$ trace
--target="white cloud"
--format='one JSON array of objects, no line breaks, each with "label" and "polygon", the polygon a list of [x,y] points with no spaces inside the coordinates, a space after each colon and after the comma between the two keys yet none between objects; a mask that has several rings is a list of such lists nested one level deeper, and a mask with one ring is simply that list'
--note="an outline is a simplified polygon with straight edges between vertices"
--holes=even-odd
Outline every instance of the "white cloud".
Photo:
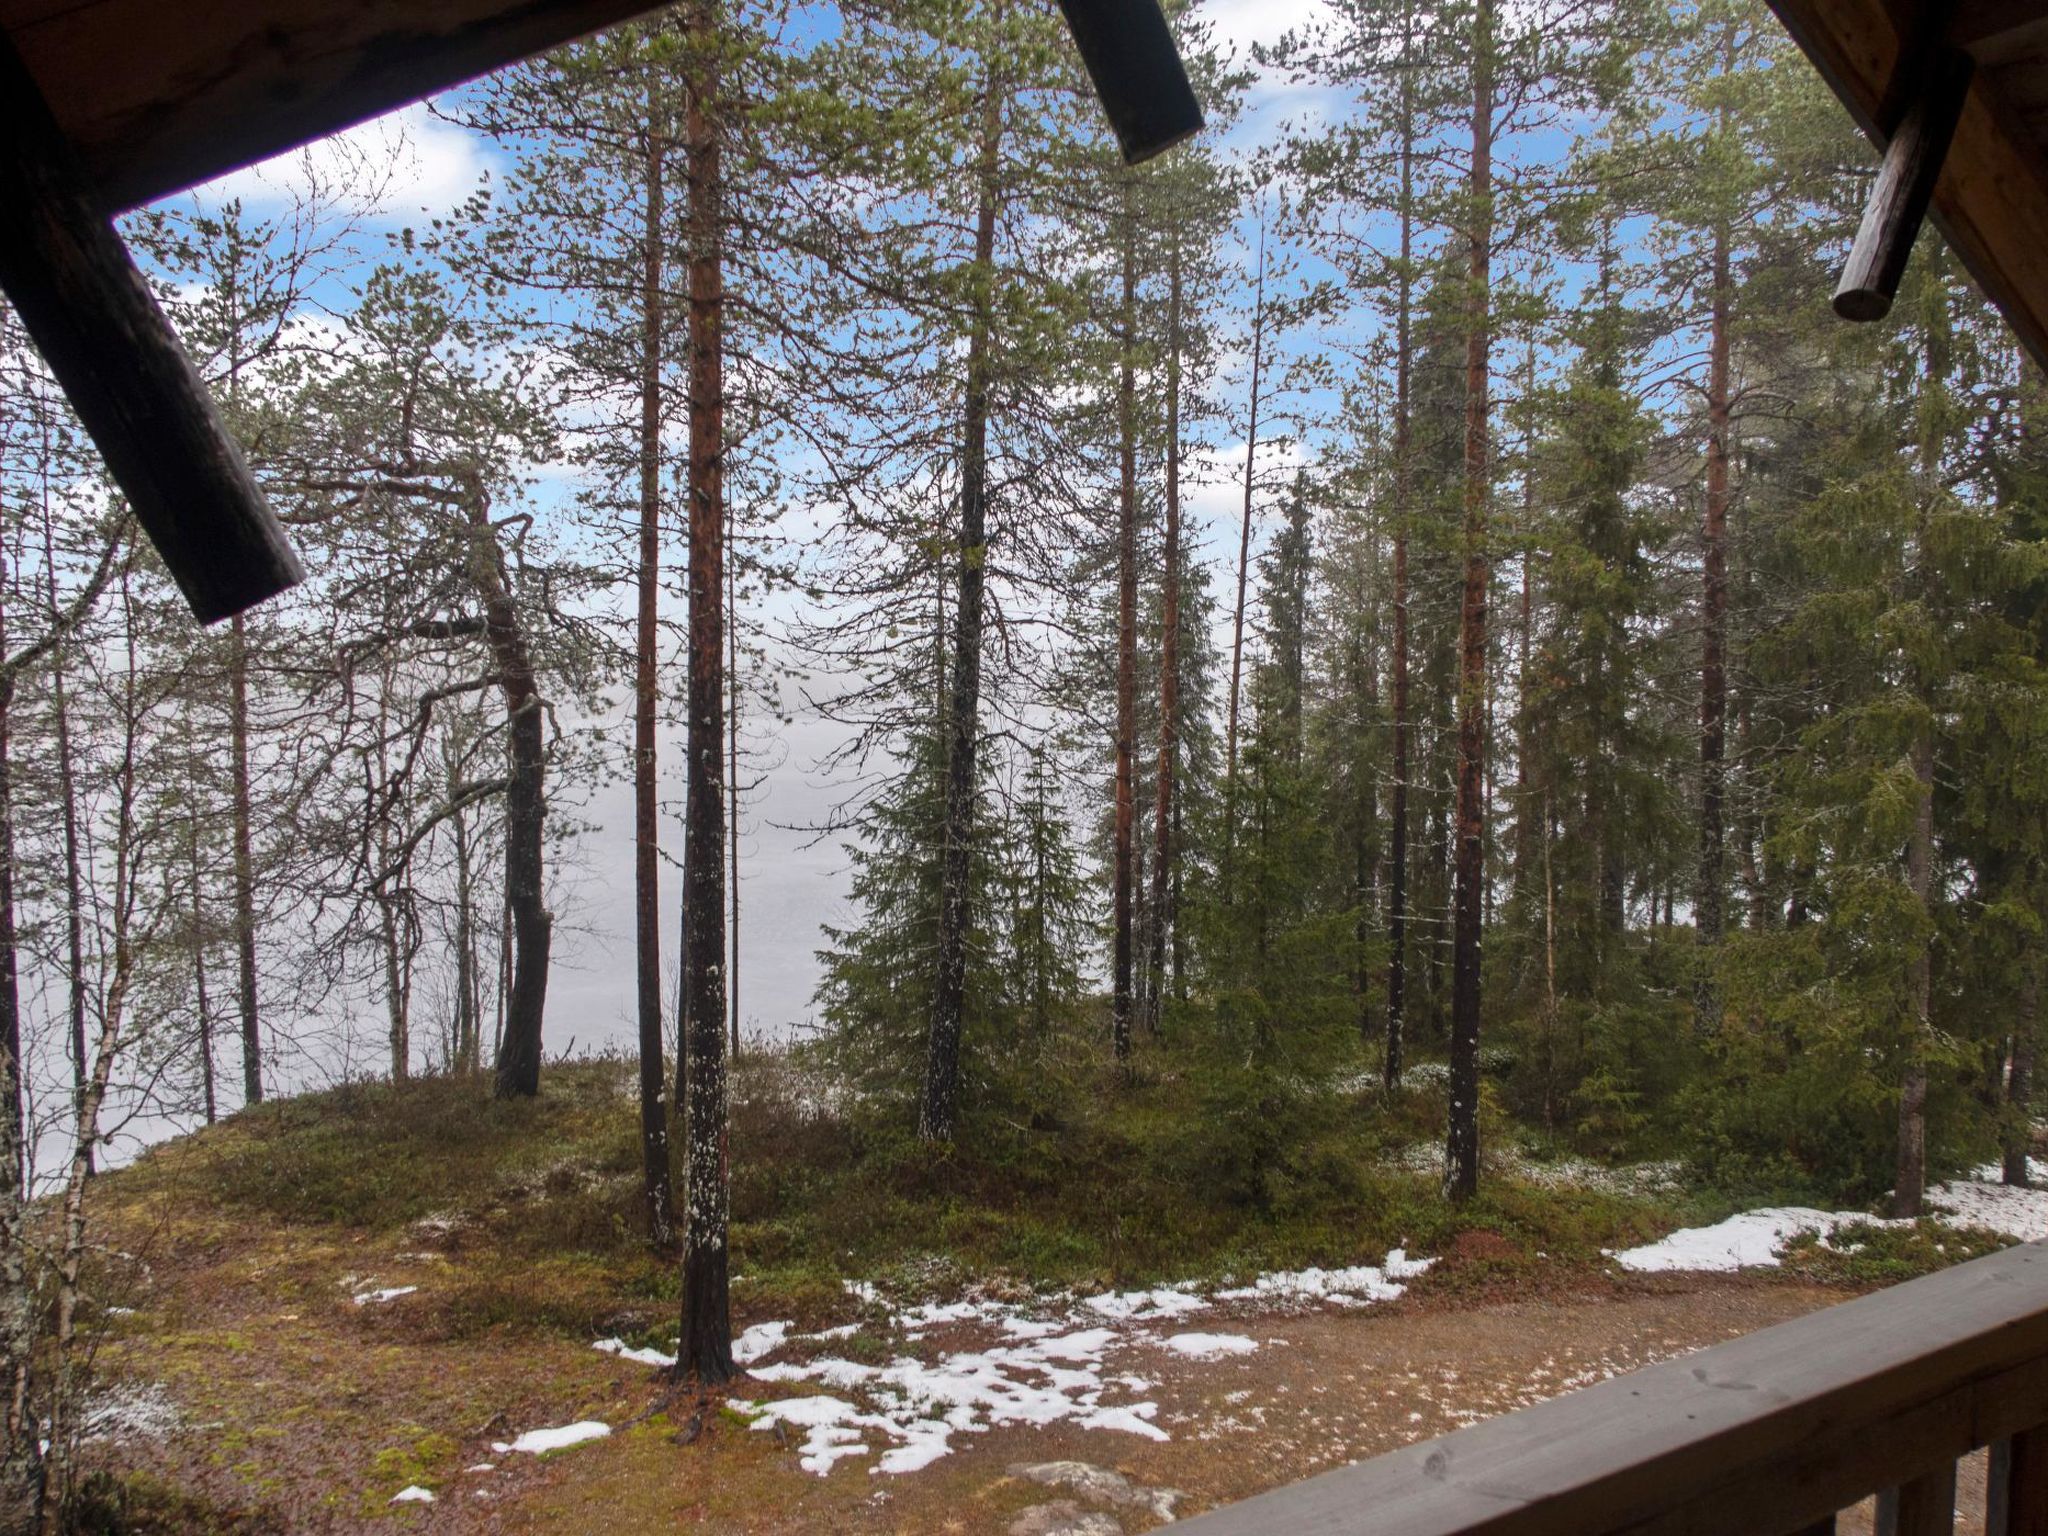
[{"label": "white cloud", "polygon": [[274,211],[311,198],[367,195],[376,214],[398,219],[446,213],[477,187],[489,164],[488,146],[482,136],[432,115],[424,103],[415,103],[197,187],[191,195],[211,205],[238,198],[250,212]]}]

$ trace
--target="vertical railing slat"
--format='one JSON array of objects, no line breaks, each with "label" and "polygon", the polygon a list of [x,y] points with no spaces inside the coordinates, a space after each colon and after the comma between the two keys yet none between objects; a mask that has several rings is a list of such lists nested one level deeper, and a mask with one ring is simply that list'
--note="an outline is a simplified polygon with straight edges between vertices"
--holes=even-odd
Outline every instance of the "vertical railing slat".
[{"label": "vertical railing slat", "polygon": [[2006,1461],[2006,1475],[2004,1479],[2005,1536],[2048,1536],[2048,1425],[2013,1435]]},{"label": "vertical railing slat", "polygon": [[1951,1460],[1900,1486],[1896,1493],[1894,1536],[1953,1536],[1956,1468]]}]

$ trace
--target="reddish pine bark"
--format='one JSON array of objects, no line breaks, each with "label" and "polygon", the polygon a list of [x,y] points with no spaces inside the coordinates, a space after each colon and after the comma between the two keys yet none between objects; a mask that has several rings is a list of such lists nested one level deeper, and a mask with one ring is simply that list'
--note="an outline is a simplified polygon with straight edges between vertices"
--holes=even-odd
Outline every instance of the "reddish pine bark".
[{"label": "reddish pine bark", "polygon": [[697,47],[687,121],[689,268],[689,430],[688,717],[684,897],[690,916],[683,972],[687,1006],[682,1330],[677,1375],[708,1387],[736,1374],[731,1345],[728,1227],[730,1189],[725,976],[724,647],[724,611],[722,153],[716,42],[724,34],[718,0],[699,0],[691,7],[691,31]]}]

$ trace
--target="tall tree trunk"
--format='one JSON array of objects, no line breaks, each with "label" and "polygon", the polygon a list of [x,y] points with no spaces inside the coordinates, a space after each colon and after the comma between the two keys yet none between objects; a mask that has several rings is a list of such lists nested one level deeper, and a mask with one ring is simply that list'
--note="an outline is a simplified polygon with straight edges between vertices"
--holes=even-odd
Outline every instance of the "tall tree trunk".
[{"label": "tall tree trunk", "polygon": [[[71,740],[66,661],[66,642],[60,641],[51,654],[51,678],[56,762],[65,855],[66,974],[74,1118],[83,1101],[87,1081],[86,1038],[87,997],[83,941],[83,891],[81,834]],[[52,527],[47,495],[44,502],[43,555],[49,622],[56,624],[59,612]]]},{"label": "tall tree trunk", "polygon": [[[458,1075],[471,1075],[477,1070],[480,1058],[480,1006],[473,867],[467,816],[459,813],[453,818],[457,877],[455,941],[457,968],[456,1040],[453,1067]],[[458,775],[451,769],[451,791]]]},{"label": "tall tree trunk", "polygon": [[2002,1180],[2008,1186],[2026,1187],[2029,1183],[2029,1154],[2031,1146],[2033,1085],[2032,1080],[2037,1044],[2042,965],[2039,955],[2029,955],[2025,962],[2014,1028],[2010,1076],[2006,1081],[2007,1118],[2002,1157]]},{"label": "tall tree trunk", "polygon": [[730,918],[728,988],[731,1057],[736,1064],[741,1052],[740,957],[740,833],[739,731],[741,696],[737,578],[738,562],[735,515],[728,506],[726,564],[728,662],[727,783],[729,814],[728,836]]},{"label": "tall tree trunk", "polygon": [[[234,869],[238,996],[242,1042],[244,1099],[249,1105],[262,1101],[262,1053],[258,988],[250,762],[249,758],[248,647],[243,616],[237,614],[230,620],[231,812]],[[79,1034],[82,1043],[82,1019]]]},{"label": "tall tree trunk", "polygon": [[[28,1246],[25,1199],[28,1161],[25,1130],[18,974],[10,716],[14,693],[12,668],[0,677],[0,1370],[5,1372],[6,1409],[4,1442],[0,1442],[0,1531],[23,1532],[35,1529],[42,1498],[42,1459],[38,1426],[30,1407],[31,1372],[38,1314]],[[6,611],[0,599],[0,654],[6,648]]]},{"label": "tall tree trunk", "polygon": [[1694,985],[1695,1025],[1702,1033],[1719,1026],[1720,1000],[1713,974],[1725,927],[1724,818],[1726,718],[1727,551],[1729,396],[1730,235],[1726,223],[1719,223],[1713,234],[1703,554],[1699,853],[1695,913],[1698,959]]},{"label": "tall tree trunk", "polygon": [[1409,17],[1405,10],[1399,94],[1400,124],[1400,261],[1397,277],[1393,508],[1392,773],[1389,840],[1388,940],[1389,948],[1383,1077],[1389,1091],[1399,1087],[1403,1068],[1407,962],[1410,731],[1409,702],[1408,501],[1410,485],[1411,433],[1414,98]]},{"label": "tall tree trunk", "polygon": [[709,1387],[734,1376],[729,1299],[729,1150],[725,975],[724,630],[723,198],[718,43],[725,36],[720,0],[694,0],[689,12],[694,50],[687,130],[689,263],[689,637],[685,889],[690,918],[684,985],[688,1000],[682,1308],[677,1374]]},{"label": "tall tree trunk", "polygon": [[1232,901],[1237,814],[1237,778],[1243,648],[1252,529],[1265,318],[1263,295],[1265,276],[1264,225],[1261,221],[1255,283],[1247,441],[1245,454],[1240,542],[1236,572],[1230,692],[1227,707],[1224,846],[1222,853],[1222,895],[1226,905]]},{"label": "tall tree trunk", "polygon": [[[191,912],[196,1017],[202,1081],[202,1098],[205,1123],[211,1125],[217,1121],[217,1103],[212,1019],[206,968],[206,932],[197,816],[189,829],[189,893]],[[196,805],[196,783],[192,788]]]},{"label": "tall tree trunk", "polygon": [[1114,827],[1114,908],[1112,1026],[1114,1051],[1119,1062],[1127,1059],[1131,1049],[1135,808],[1135,723],[1137,560],[1135,345],[1136,305],[1136,251],[1128,178],[1123,186],[1118,424],[1120,457],[1118,511],[1118,627]]},{"label": "tall tree trunk", "polygon": [[545,902],[545,705],[480,477],[472,470],[461,474],[469,528],[468,574],[484,611],[484,631],[506,705],[509,781],[505,799],[505,880],[511,930],[511,977],[494,1086],[497,1098],[532,1097],[538,1093],[543,1050],[543,1027],[553,920]]},{"label": "tall tree trunk", "polygon": [[662,356],[665,331],[664,142],[654,126],[655,107],[651,101],[642,147],[644,163],[641,291],[639,502],[634,733],[636,989],[643,1191],[650,1242],[663,1249],[674,1239],[659,931],[660,844],[657,739],[661,492]]},{"label": "tall tree trunk", "polygon": [[1467,317],[1463,547],[1464,583],[1460,629],[1459,720],[1455,824],[1453,969],[1449,1115],[1445,1192],[1455,1202],[1476,1194],[1479,1159],[1478,1104],[1485,812],[1484,798],[1488,567],[1487,508],[1489,493],[1488,397],[1492,164],[1492,0],[1478,0],[1474,16]]},{"label": "tall tree trunk", "polygon": [[[1933,847],[1934,731],[1938,705],[1929,668],[1916,658],[1907,664],[1917,714],[1910,751],[1915,791],[1915,811],[1907,849],[1907,884],[1928,925],[1928,937],[1915,946],[1908,974],[1909,1039],[1900,1097],[1896,1170],[1892,1215],[1902,1219],[1921,1214],[1926,1176],[1925,1111],[1928,1087],[1927,1058],[1932,1041]],[[1927,277],[1933,288],[1926,327],[1924,370],[1920,407],[1919,517],[1916,532],[1916,595],[1930,630],[1934,624],[1938,582],[1930,546],[1933,519],[1941,493],[1941,452],[1945,435],[1950,343],[1944,266],[1937,258]]]},{"label": "tall tree trunk", "polygon": [[1180,245],[1177,230],[1169,238],[1168,333],[1166,355],[1164,533],[1161,622],[1159,746],[1155,774],[1155,795],[1144,1014],[1148,1030],[1156,1036],[1160,1030],[1170,909],[1170,866],[1176,855],[1173,836],[1179,732],[1179,653],[1181,536],[1179,410],[1181,364],[1183,287]]},{"label": "tall tree trunk", "polygon": [[987,552],[985,495],[989,389],[989,353],[995,294],[994,252],[1004,100],[1004,87],[992,71],[985,88],[978,159],[975,246],[969,287],[971,305],[961,464],[959,563],[951,668],[945,691],[945,769],[937,971],[920,1113],[919,1136],[928,1143],[951,1142],[956,1123],[975,816],[985,567]]}]

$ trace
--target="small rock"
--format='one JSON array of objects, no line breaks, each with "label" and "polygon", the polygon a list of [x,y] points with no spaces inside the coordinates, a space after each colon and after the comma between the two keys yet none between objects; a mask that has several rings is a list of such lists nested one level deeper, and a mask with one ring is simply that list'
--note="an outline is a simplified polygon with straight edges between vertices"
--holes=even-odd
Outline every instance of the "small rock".
[{"label": "small rock", "polygon": [[1021,1512],[1008,1527],[1008,1536],[1123,1536],[1122,1527],[1115,1517],[1098,1511],[1085,1511],[1073,1500],[1062,1500],[1029,1508]]}]

